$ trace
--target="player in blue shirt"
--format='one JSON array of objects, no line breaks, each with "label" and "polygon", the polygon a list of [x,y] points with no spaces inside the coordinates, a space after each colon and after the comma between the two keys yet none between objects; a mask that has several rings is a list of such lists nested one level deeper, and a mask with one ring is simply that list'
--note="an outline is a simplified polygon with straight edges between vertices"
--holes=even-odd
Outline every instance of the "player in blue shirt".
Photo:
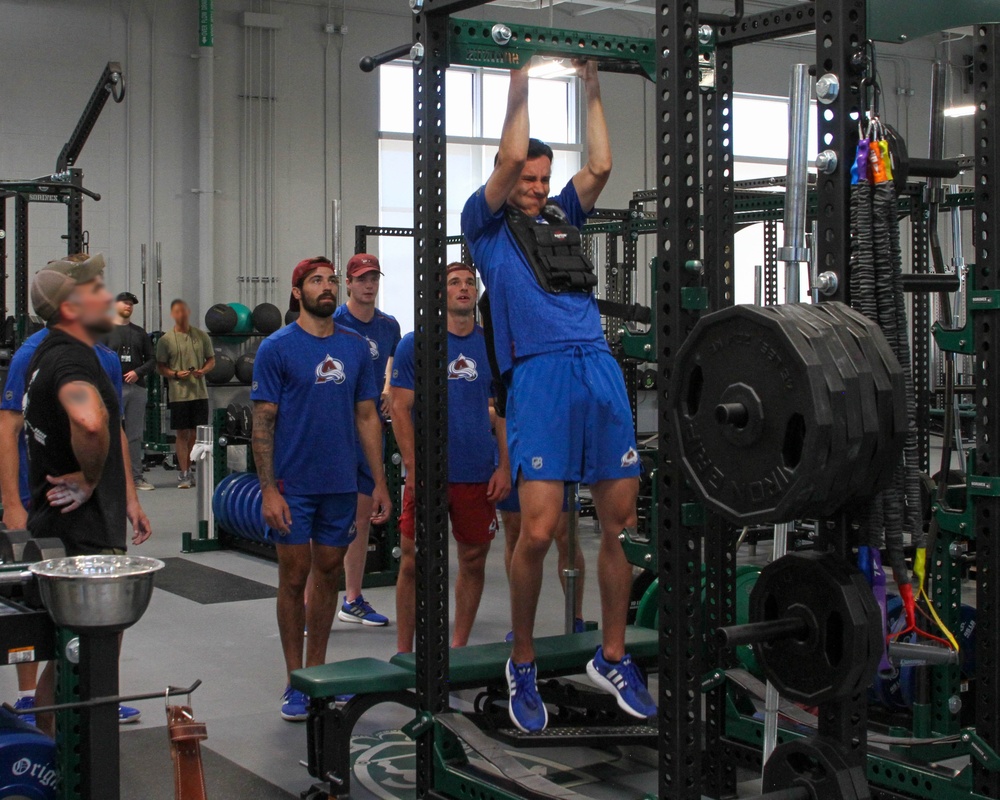
[{"label": "player in blue shirt", "polygon": [[[337,278],[330,260],[320,257],[300,261],[292,275],[293,306],[302,306],[297,320],[262,341],[255,359],[251,398],[254,402],[252,446],[263,495],[263,513],[269,536],[275,541],[279,564],[277,611],[280,635],[288,675],[296,669],[325,664],[328,639],[337,601],[338,581],[347,547],[354,538],[358,488],[356,442],[360,439],[376,484],[373,489],[374,523],[387,520],[391,507],[382,464],[381,425],[376,407],[379,396],[366,339],[334,322]],[[282,717],[293,722],[307,719],[308,698],[288,685],[282,699]],[[312,588],[307,609],[304,602],[306,583],[312,573]],[[303,661],[304,628],[307,621],[310,634]]]},{"label": "player in blue shirt", "polygon": [[[602,532],[598,571],[602,602],[603,642],[587,668],[594,684],[614,695],[623,711],[642,719],[657,711],[640,674],[623,648],[632,572],[617,538],[623,529],[636,526],[639,461],[623,377],[606,344],[594,295],[581,291],[548,292],[543,286],[509,222],[548,222],[552,151],[545,143],[529,139],[528,80],[526,70],[512,71],[506,116],[494,169],[486,184],[467,201],[462,216],[462,229],[489,295],[499,368],[510,385],[506,418],[511,461],[520,496],[523,526],[511,562],[513,649],[506,671],[510,694],[509,712],[513,723],[526,732],[544,729],[548,714],[537,692],[532,636],[545,556],[559,521],[565,482],[589,483]],[[581,228],[610,177],[612,158],[595,62],[577,62],[587,101],[587,162],[554,200],[570,225]]]},{"label": "player in blue shirt", "polygon": [[[455,262],[447,268],[448,359],[448,501],[453,535],[457,543],[459,568],[455,583],[455,605],[452,647],[466,646],[483,592],[486,559],[497,528],[495,504],[505,499],[510,492],[510,465],[506,450],[504,421],[498,418],[499,466],[495,466],[490,404],[493,394],[493,382],[482,328],[475,324],[474,313],[477,297],[476,275],[470,266]],[[412,651],[415,626],[415,450],[412,411],[414,403],[414,336],[411,332],[400,342],[393,365],[390,390],[392,425],[406,471],[403,508],[400,524],[402,554],[396,587],[397,652]]]},{"label": "player in blue shirt", "polygon": [[[381,391],[379,409],[383,424],[388,415],[388,397],[389,375],[394,354],[401,337],[400,327],[396,319],[375,307],[382,274],[378,259],[370,254],[358,253],[349,260],[346,269],[346,284],[349,296],[346,304],[339,306],[334,315],[334,321],[359,333],[367,340],[372,358],[375,379]],[[368,549],[372,503],[371,493],[374,484],[363,453],[359,447],[359,460],[357,526],[357,536],[349,547],[344,561],[345,581],[345,600],[337,615],[340,620],[365,626],[385,626],[388,622],[388,617],[377,613],[362,595],[362,584]]]}]

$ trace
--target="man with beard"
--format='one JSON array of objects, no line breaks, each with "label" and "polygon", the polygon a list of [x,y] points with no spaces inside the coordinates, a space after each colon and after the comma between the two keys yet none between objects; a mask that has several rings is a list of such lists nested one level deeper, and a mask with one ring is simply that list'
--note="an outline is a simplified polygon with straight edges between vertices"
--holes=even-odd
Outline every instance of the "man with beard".
[{"label": "man with beard", "polygon": [[[133,523],[133,542],[138,545],[150,535],[149,523],[139,506],[126,471],[127,451],[123,450],[119,395],[95,352],[98,337],[109,332],[112,324],[108,315],[111,297],[102,280],[104,261],[99,255],[91,258],[73,257],[51,263],[37,273],[30,289],[34,310],[49,326],[50,333],[39,345],[28,368],[28,383],[23,406],[28,453],[30,500],[27,527],[34,537],[56,537],[62,540],[68,555],[125,554],[127,518]],[[49,705],[52,697],[52,670],[48,666],[38,685],[39,704]],[[40,726],[51,732],[51,719],[39,718]],[[137,711],[128,721],[138,719]]]},{"label": "man with beard", "polygon": [[[325,663],[328,640],[337,602],[338,582],[347,548],[355,536],[358,482],[356,443],[359,439],[373,478],[373,522],[384,522],[392,509],[382,464],[382,426],[376,406],[381,392],[374,375],[368,342],[356,333],[335,323],[337,278],[331,262],[323,256],[302,260],[292,273],[292,311],[300,311],[297,320],[262,341],[255,360],[251,398],[254,402],[252,446],[263,496],[263,513],[269,536],[276,544],[279,567],[277,618],[287,672]],[[308,699],[286,683],[280,716],[289,721],[301,721],[308,717]],[[311,631],[303,660],[304,625]],[[307,580],[312,586],[307,610],[304,603]]]},{"label": "man with beard", "polygon": [[156,488],[143,478],[143,455],[142,440],[144,428],[147,397],[146,379],[157,367],[151,340],[145,330],[131,321],[134,307],[138,302],[136,295],[126,291],[118,294],[115,301],[114,327],[103,342],[118,355],[123,381],[123,422],[129,449],[132,475],[136,489],[147,491]]}]

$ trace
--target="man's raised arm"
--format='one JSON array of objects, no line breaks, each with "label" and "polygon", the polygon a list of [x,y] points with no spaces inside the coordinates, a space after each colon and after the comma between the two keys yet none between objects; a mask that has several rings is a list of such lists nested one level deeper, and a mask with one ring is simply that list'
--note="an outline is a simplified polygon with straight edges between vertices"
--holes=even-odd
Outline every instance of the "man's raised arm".
[{"label": "man's raised arm", "polygon": [[609,179],[612,168],[612,156],[608,131],[601,95],[596,62],[577,62],[578,75],[583,80],[587,102],[587,144],[588,161],[574,177],[573,182],[583,209],[589,212],[595,207],[599,196]]},{"label": "man's raised arm", "polygon": [[528,77],[526,69],[511,71],[506,115],[502,132],[497,162],[492,173],[485,186],[485,198],[490,211],[495,213],[503,207],[519,179],[527,158],[529,142]]}]

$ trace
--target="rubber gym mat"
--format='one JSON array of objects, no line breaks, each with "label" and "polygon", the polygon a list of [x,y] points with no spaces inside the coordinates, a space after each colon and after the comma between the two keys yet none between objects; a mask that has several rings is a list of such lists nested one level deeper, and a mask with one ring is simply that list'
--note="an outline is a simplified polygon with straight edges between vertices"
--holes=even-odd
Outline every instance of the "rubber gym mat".
[{"label": "rubber gym mat", "polygon": [[163,558],[166,567],[155,574],[155,588],[175,594],[199,604],[210,604],[277,598],[277,588],[198,563],[182,557]]},{"label": "rubber gym mat", "polygon": [[[124,732],[120,736],[121,758],[121,800],[174,800],[174,777],[165,726]],[[211,740],[211,723],[208,727],[209,739],[202,743],[201,751],[206,783],[206,796],[210,798],[238,798],[242,800],[296,800],[296,796],[287,792],[213,751],[207,745]],[[303,769],[303,786],[308,785],[308,777]]]}]

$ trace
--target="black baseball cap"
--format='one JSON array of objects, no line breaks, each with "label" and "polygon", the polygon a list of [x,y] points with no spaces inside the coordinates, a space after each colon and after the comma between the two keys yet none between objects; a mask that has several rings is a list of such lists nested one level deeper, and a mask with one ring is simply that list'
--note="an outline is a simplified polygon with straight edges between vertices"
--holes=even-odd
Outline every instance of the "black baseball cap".
[{"label": "black baseball cap", "polygon": [[129,302],[134,305],[140,303],[138,298],[135,294],[125,291],[118,294],[115,298],[116,302],[125,301]]}]

